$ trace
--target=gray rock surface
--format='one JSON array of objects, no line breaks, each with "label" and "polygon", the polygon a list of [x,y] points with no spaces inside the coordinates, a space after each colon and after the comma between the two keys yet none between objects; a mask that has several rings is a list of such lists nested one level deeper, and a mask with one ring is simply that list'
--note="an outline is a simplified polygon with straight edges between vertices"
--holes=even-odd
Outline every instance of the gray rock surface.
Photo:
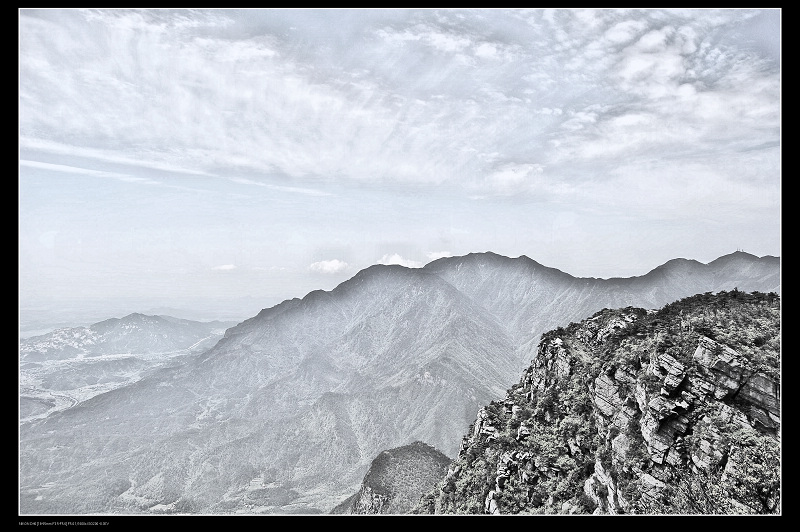
[{"label": "gray rock surface", "polygon": [[[448,482],[448,495],[430,506],[438,513],[476,512],[474,501],[483,485],[482,512],[495,514],[576,512],[601,514],[656,513],[773,513],[780,505],[779,457],[780,439],[780,389],[773,351],[779,346],[780,316],[776,299],[766,295],[743,296],[737,292],[730,295],[698,296],[653,313],[640,309],[603,310],[587,320],[548,333],[518,383],[507,391],[506,398],[481,408],[470,433],[465,437]],[[706,333],[723,335],[731,345],[709,338]],[[717,322],[709,321],[714,309],[720,310]],[[491,423],[491,434],[481,429]],[[491,472],[483,483],[484,468]]]}]

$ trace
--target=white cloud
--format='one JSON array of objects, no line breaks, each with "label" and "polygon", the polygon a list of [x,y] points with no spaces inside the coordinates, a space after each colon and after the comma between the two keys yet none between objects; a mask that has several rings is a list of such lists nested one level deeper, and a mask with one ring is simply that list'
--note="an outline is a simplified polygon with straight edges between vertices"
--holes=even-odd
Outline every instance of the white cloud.
[{"label": "white cloud", "polygon": [[385,29],[379,29],[376,33],[378,36],[387,42],[392,43],[401,43],[409,41],[418,41],[422,38],[422,34],[415,33],[409,30],[405,30],[401,32]]},{"label": "white cloud", "polygon": [[71,165],[56,164],[20,159],[19,164],[22,166],[66,173],[72,173],[81,174],[99,177],[127,178],[132,177],[126,174],[122,174],[111,172],[94,170],[70,166]]},{"label": "white cloud", "polygon": [[411,268],[421,268],[424,264],[420,262],[404,258],[395,252],[394,254],[385,254],[376,264],[391,265],[399,265]]},{"label": "white cloud", "polygon": [[479,57],[490,58],[494,58],[497,54],[497,46],[492,43],[484,42],[479,44],[475,48],[475,55]]},{"label": "white cloud", "polygon": [[531,191],[539,187],[544,184],[543,176],[544,172],[544,168],[541,164],[527,163],[518,164],[516,163],[508,163],[501,166],[489,174],[486,179],[486,183],[493,192],[500,195],[511,195],[522,192]]},{"label": "white cloud", "polygon": [[569,115],[571,117],[561,124],[561,128],[571,130],[579,130],[584,128],[588,125],[596,122],[598,116],[596,112],[578,111],[580,112],[570,112]]},{"label": "white cloud", "polygon": [[[62,156],[71,156],[92,159],[101,163],[127,166],[181,174],[209,176],[208,173],[166,163],[150,160],[143,154],[139,154],[135,157],[123,155],[116,151],[88,148],[47,140],[39,139],[25,135],[19,135],[19,148]],[[41,165],[46,163],[36,163]]]},{"label": "white cloud", "polygon": [[626,20],[615,25],[605,32],[604,38],[615,44],[620,44],[631,41],[634,37],[646,27],[646,23],[640,20],[635,21],[631,20]]},{"label": "white cloud", "polygon": [[475,66],[474,58],[504,62],[520,59],[523,47],[505,42],[485,40],[466,30],[460,33],[440,27],[435,24],[417,24],[412,27],[401,30],[386,28],[379,29],[375,33],[382,41],[396,45],[412,45],[419,43],[440,52],[446,52],[456,64]]},{"label": "white cloud", "polygon": [[258,186],[274,190],[285,192],[301,194],[312,196],[330,196],[333,194],[319,190],[297,187],[291,187],[274,185],[240,177],[229,177],[228,179],[233,182],[240,184]]},{"label": "white cloud", "polygon": [[670,27],[666,27],[658,30],[652,30],[641,37],[633,46],[640,52],[657,52],[662,50],[666,47],[668,38],[674,33],[674,28]]},{"label": "white cloud", "polygon": [[95,170],[60,164],[56,164],[20,159],[19,164],[27,167],[59,172],[66,173],[80,174],[95,177],[106,177],[115,179],[126,182],[153,185],[160,185],[161,183],[151,179],[112,172]]},{"label": "white cloud", "polygon": [[[102,11],[89,21],[79,40],[64,21],[42,28],[30,21],[34,17],[22,17],[20,92],[20,136],[37,137],[41,131],[59,131],[63,143],[93,147],[101,152],[137,147],[132,160],[149,160],[158,165],[214,170],[244,164],[251,170],[298,177],[321,176],[369,179],[376,175],[421,180],[444,174],[449,165],[443,160],[431,164],[441,147],[424,139],[447,138],[434,123],[418,123],[428,115],[423,103],[396,97],[362,74],[343,72],[332,79],[314,64],[275,49],[261,37],[238,40],[206,33],[195,35],[188,29],[178,32],[165,31],[163,24],[146,16],[119,19],[108,14],[109,24],[103,24]],[[439,46],[453,46],[459,39],[436,39]],[[60,59],[61,50],[71,50],[69,65]],[[401,114],[392,106],[399,101]],[[96,50],[112,50],[106,55]]]},{"label": "white cloud", "polygon": [[236,266],[233,264],[224,264],[226,265],[221,265],[213,267],[212,270],[223,271],[228,271],[236,269]]},{"label": "white cloud", "polygon": [[[683,97],[704,90],[690,72],[718,79],[739,61],[750,62],[720,45],[712,32],[747,12],[578,10],[524,12],[499,10],[474,17],[466,13],[412,12],[402,17],[370,13],[350,28],[353,45],[323,47],[325,54],[299,54],[284,33],[272,31],[237,33],[239,14],[225,11],[134,12],[109,10],[53,12],[48,18],[23,10],[20,22],[20,140],[56,139],[100,160],[177,171],[221,175],[220,168],[241,167],[266,174],[337,181],[345,179],[443,183],[475,182],[495,170],[484,154],[501,153],[497,160],[537,159],[548,164],[549,154],[536,151],[564,140],[552,128],[592,130],[593,115],[572,114],[577,98],[647,107],[649,97]],[[528,16],[538,24],[534,39],[521,39],[507,24]],[[326,194],[313,188],[264,186],[310,196]],[[460,54],[481,60],[461,65],[445,58]],[[330,63],[341,52],[345,66],[331,76]],[[757,69],[734,81],[738,90]],[[565,72],[564,66],[575,58],[576,71]],[[293,25],[299,28],[305,13],[297,13]],[[262,181],[250,178],[239,183],[256,184]],[[324,43],[325,31],[316,36]],[[500,174],[493,179],[508,183]]]},{"label": "white cloud", "polygon": [[[758,204],[779,205],[780,147],[781,74],[776,56],[760,54],[739,22],[749,11],[601,10],[590,12],[561,9],[553,11],[361,11],[346,15],[300,10],[280,13],[248,11],[23,10],[20,14],[19,71],[19,138],[22,173],[77,172],[122,180],[159,179],[162,187],[131,187],[153,199],[112,209],[100,194],[83,194],[87,209],[100,209],[111,220],[134,217],[164,227],[200,212],[216,225],[236,224],[214,256],[234,258],[245,249],[247,262],[265,264],[284,251],[302,266],[290,274],[323,281],[305,268],[319,241],[371,232],[370,238],[354,236],[347,257],[377,258],[374,250],[397,250],[427,261],[423,251],[451,245],[460,249],[512,239],[515,254],[529,253],[534,237],[516,227],[542,208],[559,209],[568,199],[576,212],[626,210],[626,202],[677,220],[685,218],[683,204],[712,205],[710,188],[720,187],[731,206],[760,188],[736,185],[741,180],[774,183]],[[43,201],[25,220],[34,235],[58,226],[69,203],[56,194],[20,193],[20,198]],[[469,196],[486,199],[473,207],[485,213],[462,240],[447,240]],[[168,187],[179,184],[203,189],[202,194],[176,195]],[[416,239],[418,252],[401,244],[400,234],[430,235]],[[410,182],[423,201],[400,205]],[[420,265],[397,254],[386,254],[381,263]],[[769,31],[764,45],[780,50],[780,32]],[[200,239],[184,249],[213,249],[210,239]],[[337,263],[321,260],[313,271],[335,271]],[[523,214],[505,209],[539,201]],[[30,191],[43,180],[20,181]],[[345,256],[333,247],[321,257]],[[270,253],[254,250],[269,240]],[[695,185],[681,176],[702,176]],[[46,227],[34,215],[51,218]],[[239,276],[219,274],[220,282]],[[139,249],[136,240],[121,246]]]},{"label": "white cloud", "polygon": [[325,274],[336,274],[345,271],[349,267],[348,263],[335,259],[330,260],[326,260],[313,263],[308,267],[308,270],[313,272]]},{"label": "white cloud", "polygon": [[629,54],[619,63],[618,75],[621,87],[635,94],[639,94],[651,98],[655,98],[672,94],[682,78],[687,75],[687,63],[676,46],[656,52],[642,52],[636,51]]},{"label": "white cloud", "polygon": [[426,36],[428,43],[435,48],[448,52],[454,52],[461,51],[473,44],[471,40],[462,36],[453,34],[429,32]]},{"label": "white cloud", "polygon": [[535,111],[536,113],[546,115],[555,115],[557,116],[562,114],[563,113],[562,109],[558,108],[552,108],[544,107],[539,110]]}]

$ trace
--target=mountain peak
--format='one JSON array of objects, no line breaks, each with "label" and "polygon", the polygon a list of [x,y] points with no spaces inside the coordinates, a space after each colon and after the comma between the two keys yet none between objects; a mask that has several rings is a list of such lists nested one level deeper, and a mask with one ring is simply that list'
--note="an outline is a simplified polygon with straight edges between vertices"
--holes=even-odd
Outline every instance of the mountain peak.
[{"label": "mountain peak", "polygon": [[758,261],[760,259],[757,256],[743,251],[737,250],[737,251],[721,256],[714,260],[708,263],[709,265],[718,264],[723,264],[731,262],[737,260]]},{"label": "mountain peak", "polygon": [[432,261],[425,266],[422,270],[432,270],[450,264],[484,264],[488,265],[511,264],[517,264],[521,263],[526,265],[541,266],[541,264],[525,255],[514,258],[489,251],[483,252],[472,252],[465,255],[457,256],[445,257]]},{"label": "mountain peak", "polygon": [[677,258],[669,260],[660,266],[654,269],[657,270],[662,269],[671,271],[675,270],[691,268],[701,268],[705,266],[704,264],[698,261],[693,259],[680,258]]},{"label": "mountain peak", "polygon": [[469,263],[482,260],[487,261],[498,262],[504,260],[510,260],[509,258],[490,251],[484,252],[473,252],[463,255],[444,257],[434,260],[425,265],[423,268],[428,270],[437,268],[444,265],[451,264]]},{"label": "mountain peak", "polygon": [[360,491],[347,499],[330,513],[375,514],[402,514],[409,513],[419,501],[422,496],[435,488],[438,481],[446,475],[451,459],[433,447],[420,440],[404,446],[382,451],[372,462],[362,484]]}]

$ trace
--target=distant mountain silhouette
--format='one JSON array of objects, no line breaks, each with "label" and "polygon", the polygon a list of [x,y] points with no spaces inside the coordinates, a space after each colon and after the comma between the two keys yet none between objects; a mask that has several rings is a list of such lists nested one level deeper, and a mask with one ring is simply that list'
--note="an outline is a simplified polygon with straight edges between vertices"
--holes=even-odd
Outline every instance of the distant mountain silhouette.
[{"label": "distant mountain silhouette", "polygon": [[19,354],[20,373],[19,406],[20,423],[67,408],[80,401],[137,380],[148,372],[176,361],[183,355],[201,352],[213,346],[221,337],[226,328],[235,324],[228,322],[197,322],[166,316],[150,316],[134,313],[120,319],[112,318],[86,327],[64,328],[43,335],[21,340]]},{"label": "distant mountain silhouette", "polygon": [[[133,313],[122,318],[111,318],[86,327],[65,328],[56,330],[50,333],[23,339],[20,344],[20,357],[26,361],[47,360],[71,358],[80,355],[89,357],[113,354],[130,353],[164,353],[192,348],[204,340],[220,335],[220,330],[235,324],[230,322],[198,322],[166,316],[150,316],[137,313]],[[205,348],[212,347],[205,342]]]}]

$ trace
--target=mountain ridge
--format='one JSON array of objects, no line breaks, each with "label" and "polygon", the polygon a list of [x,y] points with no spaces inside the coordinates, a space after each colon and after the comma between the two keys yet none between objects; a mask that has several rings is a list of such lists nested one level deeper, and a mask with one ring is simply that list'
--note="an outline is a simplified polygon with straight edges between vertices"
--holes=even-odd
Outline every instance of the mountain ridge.
[{"label": "mountain ridge", "polygon": [[[277,304],[228,329],[215,346],[175,367],[158,370],[135,384],[104,394],[86,403],[21,428],[21,509],[46,513],[67,511],[152,513],[157,511],[286,513],[327,511],[357,489],[371,460],[381,451],[421,440],[455,457],[460,437],[480,406],[501,395],[535,354],[539,336],[547,330],[585,317],[605,307],[615,308],[638,302],[650,307],[681,292],[655,281],[607,282],[576,278],[527,258],[510,259],[493,253],[438,259],[421,268],[374,264],[329,291],[318,290]],[[726,283],[750,281],[728,269]],[[707,275],[698,285],[709,289],[715,280]],[[252,489],[251,480],[261,478],[267,487]],[[106,477],[110,462],[119,465]],[[761,271],[750,272],[761,280]]]},{"label": "mountain ridge", "polygon": [[[208,322],[181,319],[170,316],[147,315],[139,313],[132,313],[120,318],[109,318],[87,326],[56,329],[52,332],[21,339],[21,358],[40,358],[47,353],[51,359],[54,352],[63,347],[71,347],[65,355],[72,356],[79,354],[90,356],[108,353],[107,349],[122,349],[117,352],[164,352],[188,348],[193,344],[211,335],[214,330],[231,326],[231,322],[212,321]],[[157,340],[154,335],[159,335],[167,340]]]}]

